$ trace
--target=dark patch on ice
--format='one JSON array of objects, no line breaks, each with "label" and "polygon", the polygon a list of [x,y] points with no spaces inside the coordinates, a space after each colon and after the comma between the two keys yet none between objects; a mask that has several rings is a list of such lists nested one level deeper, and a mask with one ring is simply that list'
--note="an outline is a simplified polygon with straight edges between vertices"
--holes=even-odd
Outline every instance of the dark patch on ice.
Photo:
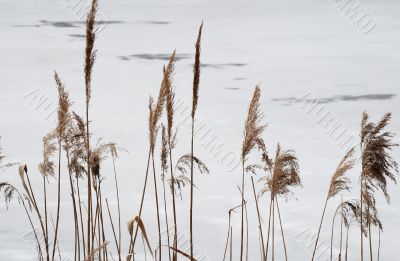
[{"label": "dark patch on ice", "polygon": [[344,101],[349,101],[368,100],[388,100],[396,96],[396,94],[368,94],[366,95],[354,95],[356,96],[348,95],[343,95],[339,96],[340,99]]},{"label": "dark patch on ice", "polygon": [[[125,56],[119,56],[120,59],[126,61],[133,59],[155,60],[169,61],[171,54],[157,54],[143,53],[141,54],[136,54]],[[184,53],[182,54],[176,54],[175,56],[175,60],[177,61],[185,59],[188,59],[192,57],[192,54]]]},{"label": "dark patch on ice", "polygon": [[[85,21],[53,21],[43,20],[39,20],[39,24],[27,25],[12,25],[15,27],[33,27],[52,26],[58,28],[71,28],[80,27],[85,25]],[[121,24],[125,22],[116,20],[111,20],[109,21],[98,21],[97,20],[96,25],[101,26],[99,25],[104,25]]]},{"label": "dark patch on ice", "polygon": [[55,27],[64,28],[78,27],[77,23],[72,21],[54,21],[40,20],[41,25],[46,25]]},{"label": "dark patch on ice", "polygon": [[235,79],[233,80],[240,81],[245,80],[248,78],[242,77],[236,77],[232,79]]},{"label": "dark patch on ice", "polygon": [[242,67],[248,65],[244,63],[228,63],[214,64],[210,64],[204,63],[200,65],[202,66],[201,67],[207,68],[222,69],[228,67]]},{"label": "dark patch on ice", "polygon": [[224,89],[229,90],[238,90],[241,88],[237,87],[223,87]]},{"label": "dark patch on ice", "polygon": [[288,104],[293,103],[316,103],[323,104],[335,102],[346,101],[359,101],[380,100],[389,100],[396,96],[396,94],[366,94],[364,95],[336,95],[331,97],[312,99],[307,99],[291,97],[282,98],[278,98],[272,99],[272,101],[277,102],[284,102]]},{"label": "dark patch on ice", "polygon": [[87,36],[84,34],[69,34],[69,36],[75,38],[83,39]]}]

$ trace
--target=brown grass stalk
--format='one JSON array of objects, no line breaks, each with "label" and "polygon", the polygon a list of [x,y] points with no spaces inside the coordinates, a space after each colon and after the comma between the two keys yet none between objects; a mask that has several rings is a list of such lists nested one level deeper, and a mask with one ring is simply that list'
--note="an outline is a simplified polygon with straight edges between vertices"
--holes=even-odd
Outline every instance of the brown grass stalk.
[{"label": "brown grass stalk", "polygon": [[161,261],[162,252],[161,249],[162,244],[161,243],[162,238],[161,233],[161,224],[160,217],[159,204],[158,195],[157,180],[155,168],[154,153],[154,149],[152,152],[152,157],[153,175],[154,188],[156,203],[157,222],[158,234],[159,252],[158,250],[159,256],[159,261]]},{"label": "brown grass stalk", "polygon": [[258,200],[256,193],[254,182],[254,180],[252,176],[251,178],[253,191],[254,197],[255,202],[256,206],[259,229],[261,244],[262,252],[262,260],[265,260],[265,253],[264,240],[262,226],[261,218],[259,209]]},{"label": "brown grass stalk", "polygon": [[[118,219],[118,240],[117,245],[118,255],[119,261],[121,261],[121,211],[120,206],[119,189],[117,175],[115,163],[115,159],[118,158],[118,154],[115,146],[111,146],[110,151],[111,149],[111,154],[112,158],[114,175],[115,186],[117,199]],[[111,220],[111,215],[110,218]]]},{"label": "brown grass stalk", "polygon": [[288,257],[287,252],[286,243],[284,235],[283,227],[281,217],[279,206],[278,199],[275,199],[275,203],[277,208],[279,221],[281,233],[282,238],[283,242],[285,256],[285,260],[288,261]]},{"label": "brown grass stalk", "polygon": [[348,151],[339,164],[331,179],[331,181],[328,192],[325,202],[317,234],[317,238],[315,242],[312,258],[311,260],[313,261],[315,256],[320,234],[323,221],[328,201],[342,191],[351,189],[349,187],[350,180],[344,175],[354,166],[354,160],[352,159],[354,151],[354,147]]},{"label": "brown grass stalk", "polygon": [[[31,184],[29,177],[28,172],[27,166],[25,164],[21,164],[19,167],[19,172],[20,178],[28,198],[27,199],[32,204],[35,211],[41,227],[42,233],[43,238],[48,238],[48,234],[46,229],[45,228],[40,210],[39,210]],[[46,251],[46,260],[49,260],[50,251],[49,249],[49,245],[46,241],[45,243]],[[27,186],[24,177],[26,176],[28,182]]]},{"label": "brown grass stalk", "polygon": [[58,143],[58,165],[57,188],[57,207],[55,228],[55,232],[53,240],[52,260],[54,260],[58,235],[60,216],[61,192],[61,160],[62,142],[65,137],[66,133],[67,123],[69,116],[70,101],[69,100],[68,94],[65,89],[64,85],[61,81],[56,71],[54,76],[57,87],[58,93],[58,108],[57,113],[58,122],[56,132]]},{"label": "brown grass stalk", "polygon": [[259,109],[260,105],[260,98],[261,92],[259,86],[256,86],[253,95],[252,99],[248,108],[247,118],[245,124],[244,133],[244,137],[242,147],[241,159],[242,163],[242,181],[241,188],[242,198],[241,221],[240,259],[240,261],[244,260],[243,259],[244,221],[244,205],[245,171],[246,167],[245,166],[248,154],[256,147],[260,148],[260,145],[264,145],[261,137],[262,133],[265,128],[265,125],[262,125],[260,122],[263,116]]},{"label": "brown grass stalk", "polygon": [[267,236],[265,252],[265,257],[264,261],[268,260],[269,246],[270,233],[271,225],[272,209],[272,205],[273,201],[271,196],[269,210],[268,221]]},{"label": "brown grass stalk", "polygon": [[190,192],[190,221],[189,219],[190,225],[190,256],[193,261],[193,204],[194,182],[193,167],[194,145],[194,131],[195,115],[198,103],[198,97],[200,78],[200,70],[201,66],[200,63],[201,41],[201,37],[202,33],[203,23],[202,23],[199,29],[197,40],[195,46],[196,53],[195,54],[195,61],[193,69],[194,76],[193,81],[193,89],[192,106],[192,110],[191,117],[192,115],[191,136],[191,172],[190,179],[191,183]]},{"label": "brown grass stalk", "polygon": [[[151,157],[154,151],[155,144],[158,128],[158,122],[161,116],[162,111],[165,104],[166,98],[169,88],[170,80],[173,74],[175,58],[175,50],[171,56],[168,64],[166,68],[163,73],[163,78],[160,89],[158,98],[155,106],[152,99],[150,99],[149,108],[149,119],[148,123],[149,131],[149,147],[145,177],[144,185],[143,187],[138,217],[140,220],[142,212],[144,199],[146,191],[149,169]],[[134,253],[134,249],[136,241],[138,230],[137,226],[130,244],[127,259],[129,261]]]},{"label": "brown grass stalk", "polygon": [[[161,157],[160,155],[161,163],[161,175],[163,190],[163,197],[164,207],[165,219],[167,234],[167,240],[168,246],[171,246],[170,241],[170,235],[168,217],[167,205],[166,192],[165,181],[165,177],[168,171],[168,144],[166,130],[165,126],[162,123],[162,130],[161,145],[162,143],[161,150]],[[169,261],[173,260],[172,259],[171,253],[171,249],[168,249],[169,255]]]},{"label": "brown grass stalk", "polygon": [[[396,183],[397,176],[395,175],[399,173],[398,163],[392,158],[390,153],[393,147],[399,146],[393,142],[394,134],[385,130],[391,119],[391,113],[386,113],[377,124],[370,122],[368,114],[365,112],[362,114],[360,136],[361,162],[360,192],[361,208],[363,210],[363,205],[365,200],[367,213],[367,219],[370,259],[372,261],[372,242],[370,230],[371,223],[370,216],[370,210],[376,212],[374,196],[373,194],[376,190],[380,190],[389,204],[390,198],[387,188],[388,179]],[[360,232],[361,252],[361,260],[363,260],[363,233],[361,228]],[[363,212],[365,211],[361,211],[361,227],[363,227]]]},{"label": "brown grass stalk", "polygon": [[121,261],[121,251],[120,246],[119,239],[117,239],[117,237],[113,221],[110,210],[108,200],[109,199],[105,198],[106,202],[107,209],[110,221],[113,234],[114,238],[114,241],[117,249],[119,260],[120,261]]},{"label": "brown grass stalk", "polygon": [[[177,222],[176,207],[176,203],[175,196],[176,198],[175,185],[175,181],[173,165],[172,152],[176,145],[176,141],[177,129],[173,135],[174,116],[175,94],[172,85],[172,77],[166,77],[167,92],[166,101],[167,125],[167,145],[163,138],[163,145],[168,152],[169,157],[171,184],[171,188],[173,211],[174,232],[173,239],[173,246],[176,250],[178,247],[178,239],[177,235],[178,233]],[[177,253],[173,251],[172,256],[172,260],[177,261]],[[164,158],[164,165],[168,164],[167,163]]]},{"label": "brown grass stalk", "polygon": [[94,247],[91,243],[92,227],[93,220],[92,211],[92,177],[90,167],[90,147],[89,110],[91,95],[91,85],[92,73],[95,60],[96,56],[96,51],[94,48],[96,36],[95,19],[97,12],[98,4],[97,0],[92,0],[91,7],[88,13],[86,21],[86,36],[85,59],[84,70],[85,78],[86,100],[86,138],[85,136],[86,144],[87,175],[88,177],[87,183],[88,199],[88,206],[87,229],[87,258],[90,258],[92,253],[93,253]]},{"label": "brown grass stalk", "polygon": [[75,229],[74,234],[74,245],[75,259],[80,260],[80,242],[79,227],[77,209],[76,203],[75,192],[73,181],[73,174],[70,163],[70,156],[69,151],[70,150],[66,149],[66,155],[68,164],[69,180],[71,193],[71,197],[73,206],[73,210],[74,224]]}]

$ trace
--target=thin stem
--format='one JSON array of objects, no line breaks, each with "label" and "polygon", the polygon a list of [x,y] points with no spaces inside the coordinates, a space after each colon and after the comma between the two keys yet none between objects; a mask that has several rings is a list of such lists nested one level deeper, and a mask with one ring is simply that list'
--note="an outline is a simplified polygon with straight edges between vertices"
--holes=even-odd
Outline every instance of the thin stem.
[{"label": "thin stem", "polygon": [[[178,228],[176,218],[176,214],[175,195],[175,182],[174,171],[172,162],[172,154],[171,137],[172,136],[168,135],[168,141],[170,169],[171,169],[171,184],[172,194],[172,207],[174,218],[174,241],[173,243],[174,249],[178,249]],[[178,255],[176,251],[173,251],[172,255],[172,259],[173,261],[177,261]]]},{"label": "thin stem", "polygon": [[333,217],[332,222],[331,232],[330,247],[330,260],[332,261],[333,259],[333,244],[334,230],[335,220],[337,212],[337,210],[336,210]]},{"label": "thin stem", "polygon": [[52,261],[54,259],[56,248],[58,233],[59,221],[60,217],[61,189],[60,187],[61,181],[60,182],[61,176],[61,139],[59,139],[59,144],[58,165],[58,172],[57,191],[57,210],[56,215],[57,213],[56,220],[55,229],[55,233],[53,241]]},{"label": "thin stem", "polygon": [[273,197],[272,202],[272,261],[274,261],[275,255],[275,206],[274,202],[275,200]]},{"label": "thin stem", "polygon": [[75,256],[75,261],[76,259],[80,260],[80,251],[79,240],[80,242],[79,231],[78,220],[77,213],[75,196],[75,192],[72,179],[72,175],[73,175],[72,171],[70,167],[69,152],[70,151],[66,150],[69,175],[69,179],[70,185],[71,195],[73,206],[74,221],[75,229],[75,236],[74,240],[75,240],[74,248]]},{"label": "thin stem", "polygon": [[248,251],[249,247],[248,249],[249,241],[249,230],[248,217],[247,204],[245,204],[245,210],[246,226],[246,261],[248,261]]},{"label": "thin stem", "polygon": [[339,257],[339,261],[343,260],[342,259],[342,248],[343,228],[344,219],[343,204],[343,198],[342,196],[341,205],[341,220],[340,237],[340,246]]},{"label": "thin stem", "polygon": [[81,204],[82,204],[80,193],[79,181],[79,177],[76,177],[78,198],[79,212],[81,228],[83,252],[84,258],[86,261],[86,246],[85,237],[84,228],[83,217]]},{"label": "thin stem", "polygon": [[191,129],[192,127],[191,136],[191,177],[190,200],[190,257],[191,259],[189,260],[193,260],[193,201],[194,183],[193,166],[194,162],[193,160],[194,152],[193,154],[194,148],[194,116],[192,113],[192,124]]},{"label": "thin stem", "polygon": [[377,257],[377,261],[380,261],[380,255],[381,239],[381,230],[382,229],[378,228],[378,246]]},{"label": "thin stem", "polygon": [[228,230],[226,242],[225,247],[223,259],[223,261],[225,261],[227,250],[229,242],[231,227],[231,211],[229,211],[228,226]]},{"label": "thin stem", "polygon": [[346,231],[347,229],[346,233],[346,237],[345,252],[345,261],[349,260],[348,259],[348,238],[349,236],[350,222],[347,226]]},{"label": "thin stem", "polygon": [[[24,183],[24,186],[27,191],[28,197],[32,203],[37,214],[41,228],[43,236],[45,239],[49,237],[46,235],[48,235],[43,223],[42,216],[37,205],[35,197],[31,184],[29,176],[27,171],[26,170],[26,175],[28,183],[29,189],[28,189]],[[48,261],[50,260],[49,247],[48,241],[45,241],[46,247],[46,260]]]},{"label": "thin stem", "polygon": [[271,196],[269,211],[268,223],[267,234],[267,240],[266,247],[265,252],[266,250],[265,257],[265,261],[268,260],[269,243],[270,234],[271,222],[272,206],[272,198]]},{"label": "thin stem", "polygon": [[158,192],[157,185],[157,181],[155,169],[154,154],[154,148],[152,151],[152,161],[153,171],[154,187],[156,203],[157,222],[158,230],[158,234],[159,252],[158,250],[159,256],[159,261],[161,261],[162,251],[161,252],[162,247],[161,240],[161,226],[159,209]]},{"label": "thin stem", "polygon": [[[21,195],[19,191],[15,189],[17,192],[21,202],[22,202],[23,206],[27,216],[36,240],[37,245],[40,258],[43,260],[43,254],[42,252],[40,243],[39,238],[36,232],[36,230],[31,217],[29,213],[28,209],[25,203],[24,199]],[[47,257],[48,259],[48,254]]]},{"label": "thin stem", "polygon": [[167,235],[168,251],[169,261],[171,261],[172,257],[171,259],[170,240],[169,225],[168,218],[167,205],[166,200],[166,196],[165,179],[165,174],[162,179],[163,191],[163,195],[164,207],[165,217],[166,227]]},{"label": "thin stem", "polygon": [[120,251],[120,247],[116,234],[115,230],[114,225],[111,214],[108,202],[108,200],[106,197],[105,201],[106,199],[106,204],[108,212],[111,225],[113,233],[114,239],[116,246],[119,256],[119,260],[121,261]]},{"label": "thin stem", "polygon": [[230,261],[234,260],[233,259],[233,243],[232,245],[233,239],[233,231],[231,226],[230,232],[230,236],[231,234],[230,239]]},{"label": "thin stem", "polygon": [[88,202],[87,229],[87,256],[90,257],[92,250],[91,241],[92,229],[91,231],[93,222],[92,218],[92,175],[90,167],[90,153],[91,155],[90,148],[90,141],[89,118],[89,114],[90,92],[89,94],[90,86],[90,82],[86,81],[86,140],[86,150],[87,174],[88,178],[87,183]]},{"label": "thin stem", "polygon": [[371,228],[370,215],[369,211],[370,213],[370,207],[368,203],[367,205],[367,216],[368,232],[369,243],[370,261],[374,260],[373,259],[372,244],[372,237]]},{"label": "thin stem", "polygon": [[[145,179],[142,193],[141,200],[138,217],[139,219],[140,221],[143,208],[144,199],[145,197],[147,184],[149,169],[151,154],[151,148],[149,148],[147,163],[145,175]],[[127,261],[130,261],[132,256],[134,255],[134,250],[139,226],[136,226],[134,237],[133,240],[131,235],[131,237],[128,255],[127,257]]]},{"label": "thin stem", "polygon": [[265,255],[264,240],[263,236],[262,225],[260,213],[258,204],[258,200],[256,194],[255,186],[254,184],[254,180],[252,176],[251,178],[252,184],[254,197],[256,206],[258,221],[259,227],[259,231],[261,240],[262,254],[262,260],[265,260]]},{"label": "thin stem", "polygon": [[[102,207],[103,206],[102,201],[102,193],[101,186],[101,182],[99,179],[99,185],[100,203],[100,217],[102,236],[102,242],[105,243],[106,241],[104,226],[103,210]],[[108,260],[107,247],[107,245],[106,245],[102,248],[103,252],[103,256],[104,260]]]},{"label": "thin stem", "polygon": [[312,258],[311,260],[313,261],[315,256],[316,251],[319,239],[320,234],[323,221],[327,205],[328,201],[328,196],[325,201],[325,205],[324,206],[322,215],[319,226],[317,237],[314,248]]},{"label": "thin stem", "polygon": [[285,260],[288,261],[287,251],[285,239],[283,229],[281,218],[279,206],[278,201],[278,199],[275,200],[278,212],[279,221],[281,230],[281,234],[283,242],[284,249],[285,255]]},{"label": "thin stem", "polygon": [[[171,142],[171,137],[172,136],[168,135],[169,159],[170,159],[171,181],[173,208],[174,229],[174,234],[173,245],[174,249],[177,249],[178,240],[177,237],[177,218],[176,211],[175,192],[175,181],[173,171],[172,149]],[[175,251],[173,251],[173,261],[177,261],[177,252]]]},{"label": "thin stem", "polygon": [[121,214],[120,207],[119,190],[117,178],[115,163],[115,157],[113,156],[112,158],[113,162],[113,166],[115,183],[117,199],[118,213],[118,253],[119,261],[121,261],[121,248],[120,250],[121,242]]},{"label": "thin stem", "polygon": [[[363,251],[364,253],[363,246],[363,170],[361,170],[361,174],[360,191],[360,209],[361,207],[360,214],[360,242],[361,248],[360,246],[361,256],[361,261],[363,261]],[[361,151],[362,149],[362,143],[361,145]],[[363,167],[363,162],[362,165]]]},{"label": "thin stem", "polygon": [[44,237],[46,246],[48,246],[48,225],[47,208],[47,193],[46,182],[46,178],[44,174],[43,177],[43,187],[44,199],[44,203],[45,221],[45,232],[46,230],[45,239]]},{"label": "thin stem", "polygon": [[240,261],[244,260],[243,259],[243,254],[244,228],[244,181],[245,174],[244,161],[242,161],[242,183],[241,192],[242,198],[241,215],[241,229],[240,252]]}]

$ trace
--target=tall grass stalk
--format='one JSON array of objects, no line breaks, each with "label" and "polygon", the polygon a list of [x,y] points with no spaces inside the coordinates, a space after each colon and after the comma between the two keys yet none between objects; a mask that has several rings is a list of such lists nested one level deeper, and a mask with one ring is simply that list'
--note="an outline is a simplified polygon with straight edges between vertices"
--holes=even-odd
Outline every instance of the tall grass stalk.
[{"label": "tall grass stalk", "polygon": [[354,149],[355,148],[351,148],[346,154],[341,161],[335,171],[332,177],[326,199],[325,200],[324,206],[321,218],[319,225],[317,236],[315,243],[312,257],[312,261],[314,260],[318,244],[319,238],[324,217],[326,210],[327,205],[329,200],[338,194],[342,191],[351,189],[349,188],[350,179],[345,176],[346,172],[347,172],[353,167],[354,163],[353,157]]},{"label": "tall grass stalk", "polygon": [[244,235],[244,205],[245,201],[244,196],[245,190],[245,178],[246,164],[247,158],[250,153],[254,148],[263,149],[264,147],[264,143],[261,136],[266,126],[261,124],[261,119],[264,117],[260,110],[260,101],[261,91],[258,85],[255,88],[253,95],[248,108],[247,118],[245,122],[244,137],[242,145],[241,158],[242,171],[241,192],[242,196],[241,219],[241,226],[240,249],[240,261],[244,260],[243,259]]},{"label": "tall grass stalk", "polygon": [[193,261],[193,209],[194,177],[193,173],[194,161],[193,157],[194,155],[194,133],[195,115],[198,104],[198,97],[200,78],[200,66],[201,68],[200,62],[201,40],[202,29],[204,24],[202,23],[199,29],[197,40],[195,46],[195,60],[193,70],[194,75],[193,82],[193,94],[192,101],[191,124],[191,163],[190,180],[191,184],[190,189],[190,216],[189,220],[190,226],[190,257]]},{"label": "tall grass stalk", "polygon": [[92,73],[94,64],[96,57],[96,51],[94,47],[96,36],[95,20],[97,12],[98,4],[97,0],[92,0],[91,7],[87,16],[86,23],[86,36],[85,59],[84,68],[85,88],[86,100],[85,104],[86,114],[86,151],[87,173],[87,188],[88,198],[87,203],[88,207],[87,224],[87,257],[90,258],[93,251],[94,247],[91,241],[93,225],[92,202],[92,176],[90,163],[91,161],[90,141],[89,114],[89,110],[91,95],[91,87]]},{"label": "tall grass stalk", "polygon": [[257,197],[255,188],[254,181],[253,177],[251,177],[253,192],[255,202],[256,206],[258,222],[259,231],[261,243],[261,251],[262,255],[261,259],[265,261],[265,254],[264,240],[262,226],[261,217],[258,202],[258,197]]},{"label": "tall grass stalk", "polygon": [[285,256],[285,260],[288,261],[288,257],[287,252],[286,243],[284,235],[283,227],[281,217],[279,206],[278,199],[276,199],[275,202],[277,208],[279,221],[281,233],[282,238],[283,242]]}]

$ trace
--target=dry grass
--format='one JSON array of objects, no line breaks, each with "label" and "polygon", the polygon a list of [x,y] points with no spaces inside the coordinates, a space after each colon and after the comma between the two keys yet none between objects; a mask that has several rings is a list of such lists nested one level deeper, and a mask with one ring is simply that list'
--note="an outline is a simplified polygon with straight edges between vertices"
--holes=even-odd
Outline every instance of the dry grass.
[{"label": "dry grass", "polygon": [[[196,113],[199,103],[201,64],[200,58],[203,22],[199,28],[195,45],[192,98],[190,152],[178,158],[174,154],[179,134],[175,125],[175,89],[173,85],[176,51],[172,53],[164,69],[157,99],[149,98],[148,135],[149,146],[143,187],[137,213],[127,222],[129,242],[124,243],[122,239],[120,197],[116,162],[122,149],[112,142],[91,142],[89,109],[91,101],[93,68],[96,58],[96,16],[99,4],[93,0],[86,21],[86,44],[84,57],[85,113],[83,117],[72,111],[69,94],[56,71],[54,76],[58,97],[57,124],[42,140],[42,157],[39,167],[40,175],[30,177],[27,164],[20,163],[18,169],[19,184],[15,185],[8,182],[0,182],[0,191],[7,207],[15,198],[22,207],[35,237],[35,249],[39,261],[54,261],[68,235],[59,235],[61,220],[73,217],[73,225],[74,237],[74,260],[114,260],[115,256],[121,261],[123,256],[128,260],[134,259],[139,252],[135,247],[139,230],[142,237],[145,259],[148,251],[155,260],[163,261],[162,249],[167,250],[169,260],[178,261],[178,256],[184,259],[197,260],[194,250],[194,204],[195,172],[206,174],[211,172],[206,164],[194,154]],[[284,258],[276,256],[275,221],[277,212],[286,261],[291,256],[286,245],[283,225],[285,218],[283,208],[279,206],[279,198],[288,199],[294,195],[294,188],[302,186],[298,158],[293,150],[284,150],[278,143],[274,157],[268,155],[263,135],[266,126],[262,122],[264,115],[261,110],[261,88],[256,86],[247,111],[241,147],[242,174],[240,187],[241,199],[237,206],[228,211],[228,227],[224,250],[223,261],[236,259],[254,259],[249,247],[253,232],[259,236],[260,260],[268,261],[270,248],[272,261]],[[392,150],[398,146],[394,141],[394,134],[386,130],[391,119],[391,114],[387,113],[376,123],[370,121],[367,113],[362,113],[360,139],[361,172],[360,177],[360,200],[343,200],[336,208],[331,230],[331,249],[333,249],[333,237],[335,229],[335,217],[340,214],[340,258],[348,260],[350,226],[354,224],[360,225],[361,251],[361,261],[363,257],[363,238],[368,236],[371,261],[373,246],[371,227],[378,229],[379,237],[377,255],[379,261],[383,223],[378,214],[377,198],[381,195],[390,203],[390,196],[387,185],[391,181],[396,183],[399,170],[398,165],[392,156]],[[318,246],[318,241],[329,200],[351,190],[350,181],[347,175],[354,166],[355,149],[351,149],[340,161],[331,178],[314,247],[313,260]],[[146,195],[150,168],[153,174],[155,216],[157,224],[157,242],[153,246],[145,226],[154,226],[153,222],[143,219],[144,201]],[[106,197],[105,201],[109,222],[104,220],[102,183],[106,175],[103,165],[108,158],[112,158],[117,207],[113,212]],[[178,220],[177,205],[190,187],[189,205],[189,219],[189,250],[183,249],[185,242],[178,242]],[[246,198],[245,173],[255,174],[264,173],[260,179],[262,186],[259,194],[251,176],[255,205],[253,209]],[[233,242],[235,225],[231,215],[241,208],[240,239],[240,257],[234,257]],[[72,212],[64,212],[60,200],[63,193],[71,197]],[[6,158],[0,145],[0,168],[4,169],[16,165],[13,163],[5,163]],[[56,192],[56,210],[49,209],[49,189]],[[155,148],[161,143],[160,168],[155,163]],[[255,212],[258,224],[257,229],[251,227],[251,211]],[[61,177],[68,175],[69,189],[61,188]],[[31,178],[41,181],[41,187],[32,187]],[[108,244],[107,236],[112,234],[115,247]],[[162,180],[162,203],[159,199],[160,188],[157,183]],[[160,232],[164,226],[167,230],[166,236]],[[61,168],[65,159],[66,171]],[[160,129],[162,138],[157,139]],[[270,213],[264,216],[263,209]],[[268,222],[266,229],[264,222],[267,218]],[[173,233],[169,228],[173,222]],[[56,185],[49,177],[54,177]],[[160,211],[161,203],[165,211]],[[115,222],[113,214],[118,214]],[[168,217],[173,213],[173,221]],[[167,246],[162,241],[166,237]],[[262,201],[263,196],[268,198]]]}]

